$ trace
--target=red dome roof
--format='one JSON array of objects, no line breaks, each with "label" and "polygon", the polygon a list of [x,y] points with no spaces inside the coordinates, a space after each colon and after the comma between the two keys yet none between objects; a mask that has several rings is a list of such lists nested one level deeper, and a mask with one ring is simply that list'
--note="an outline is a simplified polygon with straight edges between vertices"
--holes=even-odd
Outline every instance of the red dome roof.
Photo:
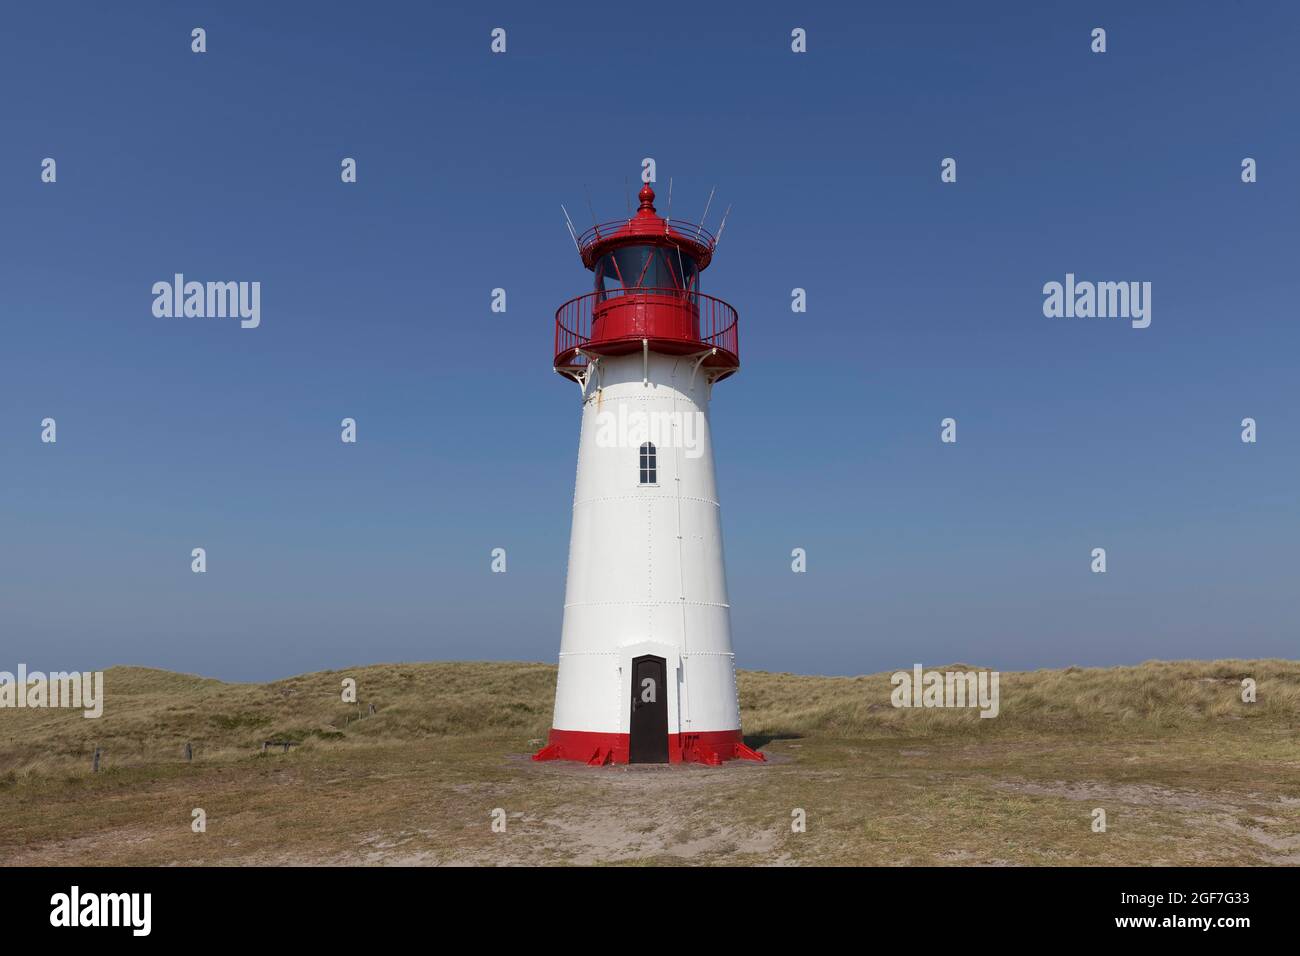
[{"label": "red dome roof", "polygon": [[679,247],[695,261],[697,269],[702,271],[710,263],[716,240],[702,225],[675,219],[666,219],[658,215],[654,205],[655,193],[650,184],[646,182],[638,193],[639,207],[633,217],[593,226],[580,236],[578,242],[583,263],[589,269],[594,269],[595,263],[607,252],[620,246],[639,244],[648,244]]}]

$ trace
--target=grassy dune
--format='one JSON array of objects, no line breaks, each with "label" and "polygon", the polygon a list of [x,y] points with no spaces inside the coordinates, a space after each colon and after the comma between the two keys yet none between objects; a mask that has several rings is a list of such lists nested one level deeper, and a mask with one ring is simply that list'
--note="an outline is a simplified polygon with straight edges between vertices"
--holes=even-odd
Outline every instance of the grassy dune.
[{"label": "grassy dune", "polygon": [[[1296,730],[1300,725],[1300,662],[1223,660],[1212,662],[1149,662],[1136,667],[1090,668],[1003,673],[1000,680],[1001,706],[998,719],[982,719],[975,710],[893,708],[889,701],[889,673],[845,679],[750,672],[739,675],[746,733],[794,733],[856,738],[886,735],[919,736],[972,733],[984,736],[1006,733],[1120,735],[1145,732],[1205,729],[1223,721],[1251,720],[1261,729]],[[1248,676],[1269,689],[1253,705],[1241,702],[1241,681]],[[972,666],[958,663],[934,669],[964,671]]]},{"label": "grassy dune", "polygon": [[[103,749],[102,767],[135,767],[179,761],[187,741],[203,760],[239,760],[259,751],[265,740],[292,740],[308,749],[353,743],[362,745],[435,737],[461,737],[496,733],[530,737],[545,735],[553,702],[555,667],[537,664],[472,662],[464,663],[386,664],[307,674],[265,684],[233,683],[141,667],[115,667],[105,671],[105,706],[102,718],[91,720],[74,711],[0,710],[0,782],[34,774],[88,772],[95,746]],[[357,704],[344,704],[340,698],[344,677],[357,681]]]},{"label": "grassy dune", "polygon": [[[722,768],[590,768],[527,761],[549,726],[555,669],[549,665],[505,663],[386,664],[310,674],[265,684],[237,684],[143,668],[119,667],[107,671],[104,717],[87,721],[76,711],[0,710],[0,863],[870,863],[1300,863],[1300,662],[1274,661],[1152,662],[1137,667],[1002,673],[1000,717],[981,720],[973,710],[898,709],[891,706],[889,674],[840,679],[741,671],[740,693],[745,734],[771,756],[768,765],[732,763]],[[487,815],[498,806],[511,813],[510,835],[492,834]],[[192,808],[204,807],[212,823],[203,835],[189,827]],[[1090,813],[1096,806],[1108,810],[1109,832],[1092,833]],[[342,679],[357,680],[358,704],[340,701]],[[808,832],[789,832],[793,808],[808,812]],[[1258,703],[1241,702],[1243,677],[1257,681]],[[289,753],[260,751],[265,740],[295,740]],[[94,747],[103,750],[102,773],[89,772]],[[181,758],[187,740],[195,747],[192,765]]]},{"label": "grassy dune", "polygon": [[[102,719],[86,720],[79,712],[54,710],[0,710],[0,782],[34,774],[88,772],[94,747],[103,748],[105,769],[178,761],[187,740],[204,760],[247,758],[267,740],[293,740],[309,748],[350,743],[365,745],[435,737],[509,736],[520,750],[547,733],[553,702],[555,667],[543,664],[459,662],[375,665],[309,674],[265,684],[232,683],[141,667],[115,667],[105,672],[106,706]],[[741,671],[738,679],[746,735],[777,738],[811,736],[848,739],[1019,734],[1118,737],[1141,733],[1191,733],[1241,719],[1263,734],[1300,730],[1300,662],[1272,661],[1155,662],[1127,668],[1049,670],[1002,674],[1000,717],[982,720],[975,710],[894,708],[888,674],[843,678]],[[1256,704],[1241,702],[1241,678],[1253,677],[1261,689]],[[358,703],[344,704],[340,694],[344,677],[357,680]],[[939,670],[965,670],[970,665],[954,664]]]}]

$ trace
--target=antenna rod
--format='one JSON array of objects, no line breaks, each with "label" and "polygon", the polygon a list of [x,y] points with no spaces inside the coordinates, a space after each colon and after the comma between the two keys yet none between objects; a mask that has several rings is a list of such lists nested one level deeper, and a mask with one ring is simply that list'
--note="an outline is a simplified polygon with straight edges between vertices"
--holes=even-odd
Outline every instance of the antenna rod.
[{"label": "antenna rod", "polygon": [[711,190],[710,195],[706,204],[705,210],[697,229],[697,238],[699,238],[700,234],[703,229],[714,194],[716,191],[716,184]]},{"label": "antenna rod", "polygon": [[589,190],[586,184],[584,182],[584,192],[586,196],[586,200],[593,223],[593,229],[597,238],[600,237],[599,229],[597,221],[591,201]]},{"label": "antenna rod", "polygon": [[673,179],[670,176],[670,186],[669,190],[667,215],[665,217],[665,234],[667,234],[669,230],[668,224],[671,218],[672,190]]},{"label": "antenna rod", "polygon": [[715,239],[714,246],[715,250],[720,241],[732,205],[729,204],[720,224],[719,231]]},{"label": "antenna rod", "polygon": [[581,248],[578,242],[575,230],[568,213],[563,204],[560,204],[566,220],[567,227],[575,244],[575,246],[581,255]]}]

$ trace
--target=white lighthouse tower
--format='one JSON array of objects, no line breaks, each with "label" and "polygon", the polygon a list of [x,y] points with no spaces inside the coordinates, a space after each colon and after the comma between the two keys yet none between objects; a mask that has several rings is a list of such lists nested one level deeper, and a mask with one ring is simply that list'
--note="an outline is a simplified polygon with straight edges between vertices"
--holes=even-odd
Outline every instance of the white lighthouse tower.
[{"label": "white lighthouse tower", "polygon": [[714,764],[736,757],[765,759],[742,743],[720,521],[708,413],[713,386],[739,369],[736,311],[723,301],[700,293],[700,275],[710,262],[716,241],[701,225],[664,219],[656,213],[652,187],[642,187],[638,212],[626,220],[592,227],[577,240],[583,264],[595,274],[595,291],[569,301],[557,311],[555,369],[581,386],[582,418],[554,717],[548,743],[533,759],[581,760],[589,764],[695,762]]}]

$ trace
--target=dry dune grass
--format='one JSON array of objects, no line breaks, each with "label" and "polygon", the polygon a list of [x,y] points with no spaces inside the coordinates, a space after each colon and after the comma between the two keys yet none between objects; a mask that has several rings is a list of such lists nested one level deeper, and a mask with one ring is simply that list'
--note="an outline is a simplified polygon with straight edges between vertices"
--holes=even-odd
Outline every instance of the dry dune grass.
[{"label": "dry dune grass", "polygon": [[[175,763],[188,740],[203,761],[243,759],[259,751],[264,740],[291,740],[306,749],[397,743],[433,737],[505,736],[518,738],[520,750],[547,733],[552,708],[555,668],[541,663],[445,662],[375,665],[303,675],[264,684],[233,683],[140,667],[116,667],[107,671],[104,716],[94,721],[68,710],[11,710],[0,712],[0,784],[36,775],[88,773],[95,746],[103,748],[105,769]],[[1267,661],[1151,662],[1135,667],[1050,670],[1001,674],[1001,716],[982,720],[976,710],[904,709],[890,705],[890,674],[843,678],[742,671],[738,675],[745,733],[761,738],[818,737],[862,739],[948,735],[1057,734],[1111,737],[1134,733],[1187,732],[1223,721],[1245,720],[1264,729],[1295,730],[1300,723],[1300,662]],[[1252,705],[1241,702],[1240,683],[1245,676],[1257,680],[1259,700]],[[341,702],[342,679],[356,679],[358,703]],[[953,664],[938,670],[967,670],[969,665]]]},{"label": "dry dune grass", "polygon": [[[746,733],[777,736],[788,733],[860,738],[890,735],[909,737],[970,733],[1097,734],[1102,735],[1192,729],[1223,720],[1253,720],[1264,726],[1295,729],[1300,725],[1300,663],[1281,660],[1226,660],[1210,662],[1148,662],[1135,667],[1065,669],[1001,673],[999,718],[981,719],[975,709],[897,709],[890,704],[890,674],[835,679],[760,672],[741,673],[741,693]],[[1256,681],[1259,699],[1253,705],[1241,702],[1241,681],[1248,677]],[[967,671],[972,666],[958,663],[932,669],[943,671]]]},{"label": "dry dune grass", "polygon": [[[142,667],[120,666],[105,671],[104,716],[91,720],[72,710],[11,710],[0,713],[0,782],[45,773],[88,772],[95,746],[102,748],[104,769],[178,762],[188,741],[205,761],[241,758],[260,751],[264,741],[289,740],[307,749],[332,744],[369,744],[434,737],[505,733],[545,735],[553,700],[554,667],[539,664],[460,662],[452,663],[384,664],[308,674],[263,684],[233,683]],[[357,680],[357,704],[342,703],[342,680]]]},{"label": "dry dune grass", "polygon": [[[1296,865],[1300,859],[1300,662],[1219,661],[1001,674],[999,718],[981,720],[973,710],[895,709],[888,674],[843,679],[741,671],[739,685],[745,731],[771,758],[763,765],[738,760],[720,767],[590,767],[527,760],[549,727],[555,671],[550,665],[506,663],[387,664],[310,674],[265,684],[235,684],[130,666],[107,671],[104,717],[91,721],[72,711],[0,710],[0,865],[459,864],[599,864],[1138,865],[1155,864]],[[1111,826],[1103,835],[1091,829],[1093,808],[1105,807]],[[509,831],[498,835],[489,825],[498,807],[509,812]],[[298,741],[289,752],[260,752],[263,740]],[[791,833],[792,807],[807,811],[808,831]],[[357,681],[358,704],[340,701],[341,681]],[[1241,702],[1243,677],[1257,681],[1258,703]],[[191,812],[199,806],[208,814],[205,833],[191,830]],[[104,752],[102,772],[90,773],[91,755],[97,744]],[[196,748],[192,765],[181,759],[186,740]]]}]

